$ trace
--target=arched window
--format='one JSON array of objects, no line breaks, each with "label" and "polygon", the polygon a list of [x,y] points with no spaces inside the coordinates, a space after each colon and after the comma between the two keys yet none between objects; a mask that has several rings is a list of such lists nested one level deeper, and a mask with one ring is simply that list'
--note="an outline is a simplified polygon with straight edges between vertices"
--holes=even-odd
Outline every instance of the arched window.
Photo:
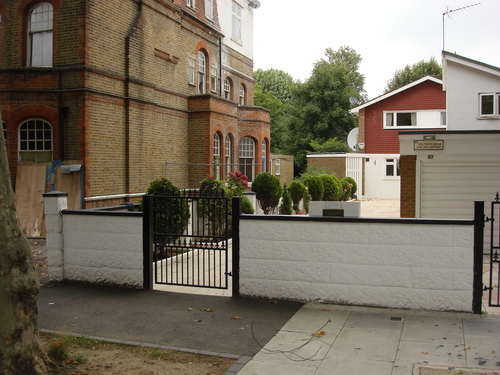
[{"label": "arched window", "polygon": [[221,152],[221,139],[219,134],[215,132],[213,140],[213,157],[214,173],[214,177],[218,180],[222,179],[221,178],[220,174]]},{"label": "arched window", "polygon": [[239,93],[239,104],[241,105],[245,105],[246,103],[246,92],[245,87],[242,83],[240,86]]},{"label": "arched window", "polygon": [[262,172],[267,172],[267,143],[268,142],[264,141],[262,143],[262,152],[261,156],[262,160]]},{"label": "arched window", "polygon": [[224,98],[229,100],[233,99],[231,97],[231,80],[228,78],[227,77],[224,81]]},{"label": "arched window", "polygon": [[226,174],[227,174],[232,171],[233,171],[233,159],[232,155],[233,143],[232,138],[228,133],[225,138],[225,154]]},{"label": "arched window", "polygon": [[45,2],[37,4],[29,13],[28,18],[28,58],[27,65],[34,67],[45,66],[49,67],[52,66],[53,44],[53,9],[52,4]]},{"label": "arched window", "polygon": [[239,166],[240,171],[248,177],[249,182],[253,181],[255,170],[254,166],[255,162],[255,143],[250,137],[245,137],[240,140],[239,151]]},{"label": "arched window", "polygon": [[22,123],[19,127],[19,160],[27,160],[35,162],[48,162],[52,161],[52,126],[46,121],[39,119],[31,119]]},{"label": "arched window", "polygon": [[203,95],[206,91],[206,73],[207,59],[204,52],[200,50],[198,53],[198,93]]}]

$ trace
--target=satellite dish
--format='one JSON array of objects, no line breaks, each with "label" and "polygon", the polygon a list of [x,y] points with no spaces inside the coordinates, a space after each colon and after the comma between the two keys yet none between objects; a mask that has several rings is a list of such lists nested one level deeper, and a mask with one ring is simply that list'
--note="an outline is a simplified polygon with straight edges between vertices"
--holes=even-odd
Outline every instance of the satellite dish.
[{"label": "satellite dish", "polygon": [[347,140],[348,145],[352,150],[357,151],[358,151],[358,142],[359,128],[357,127],[351,130],[348,135]]},{"label": "satellite dish", "polygon": [[250,0],[248,4],[250,4],[248,5],[254,9],[256,9],[260,7],[260,5],[261,5],[259,0]]},{"label": "satellite dish", "polygon": [[353,105],[357,103],[358,101],[358,99],[354,97],[350,97],[349,100],[350,104]]}]

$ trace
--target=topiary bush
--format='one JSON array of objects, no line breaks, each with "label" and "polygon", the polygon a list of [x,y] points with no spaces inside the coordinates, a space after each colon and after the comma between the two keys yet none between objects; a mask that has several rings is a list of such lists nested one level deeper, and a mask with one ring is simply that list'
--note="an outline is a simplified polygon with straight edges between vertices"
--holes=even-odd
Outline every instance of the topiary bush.
[{"label": "topiary bush", "polygon": [[313,175],[309,175],[311,176],[306,176],[303,180],[304,185],[308,188],[308,193],[310,194],[312,202],[313,201],[320,201],[323,199],[324,191],[324,185],[322,180],[319,176]]},{"label": "topiary bush", "polygon": [[198,201],[198,217],[204,220],[204,224],[207,230],[207,234],[214,236],[221,236],[225,234],[227,229],[230,229],[230,224],[228,218],[231,213],[231,202],[226,199],[217,199],[220,198],[229,198],[229,191],[224,187],[223,182],[219,181],[214,178],[206,178],[200,182],[200,198]]},{"label": "topiary bush", "polygon": [[254,214],[254,208],[248,197],[244,196],[242,196],[242,213],[245,214]]},{"label": "topiary bush", "polygon": [[350,196],[353,196],[357,191],[357,185],[356,181],[352,178],[350,177],[344,177],[343,180],[347,181],[351,186],[350,192]]},{"label": "topiary bush", "polygon": [[324,187],[324,192],[322,200],[327,201],[336,201],[341,199],[342,195],[342,186],[339,180],[336,176],[329,174],[322,174],[318,176],[322,180]]},{"label": "topiary bush", "polygon": [[293,209],[296,213],[299,209],[300,201],[304,198],[307,193],[307,189],[305,185],[299,180],[295,180],[291,182],[291,183],[288,190],[289,190],[293,204]]},{"label": "topiary bush", "polygon": [[274,212],[279,203],[280,198],[282,190],[279,179],[275,176],[274,176],[269,173],[265,172],[258,174],[252,183],[252,191],[256,192],[256,197],[261,208],[266,215]]},{"label": "topiary bush", "polygon": [[282,201],[280,209],[280,213],[284,215],[290,215],[293,213],[292,206],[292,199],[289,190],[286,185],[285,185],[283,189]]},{"label": "topiary bush", "polygon": [[[152,181],[146,192],[147,195],[152,195],[156,197],[165,197],[156,200],[155,209],[156,238],[158,243],[163,244],[175,242],[186,230],[190,217],[188,200],[184,198],[181,190],[174,186],[171,182],[164,178]],[[142,211],[143,208],[143,201],[141,199],[139,207]]]},{"label": "topiary bush", "polygon": [[351,184],[350,184],[345,180],[341,179],[343,180],[340,180],[342,187],[342,195],[341,200],[346,201],[350,199],[351,195]]}]

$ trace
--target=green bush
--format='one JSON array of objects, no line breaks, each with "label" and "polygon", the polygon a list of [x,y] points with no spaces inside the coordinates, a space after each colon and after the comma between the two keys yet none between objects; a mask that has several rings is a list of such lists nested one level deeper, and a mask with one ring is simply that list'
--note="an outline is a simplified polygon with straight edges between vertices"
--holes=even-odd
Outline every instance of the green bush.
[{"label": "green bush", "polygon": [[225,235],[226,231],[230,229],[229,216],[231,213],[231,201],[227,199],[230,196],[228,190],[224,187],[223,183],[213,178],[206,178],[200,182],[200,198],[198,201],[198,216],[204,220],[204,225],[206,226],[207,232],[210,236],[221,236]]},{"label": "green bush", "polygon": [[[183,193],[169,181],[164,178],[152,181],[145,194],[160,197],[165,197],[156,200],[155,208],[156,212],[155,217],[155,222],[156,226],[155,230],[157,234],[158,243],[170,243],[175,241],[184,233],[187,228],[190,216],[189,209],[189,205],[187,199],[183,198]],[[139,206],[142,211],[143,207],[142,199]]]},{"label": "green bush", "polygon": [[248,197],[244,196],[242,196],[242,213],[245,214],[254,214],[254,208]]},{"label": "green bush", "polygon": [[290,185],[289,190],[293,204],[293,210],[297,212],[298,210],[299,212],[299,207],[300,201],[304,198],[307,193],[307,189],[305,185],[299,180],[293,180]]},{"label": "green bush", "polygon": [[350,194],[351,196],[355,194],[357,191],[357,184],[355,180],[353,178],[349,177],[345,177],[342,179],[348,182],[348,183],[352,185],[350,190]]},{"label": "green bush", "polygon": [[280,198],[282,189],[281,188],[279,179],[269,173],[266,172],[258,174],[252,183],[252,191],[256,192],[256,197],[261,208],[266,215],[274,212],[279,203]]},{"label": "green bush", "polygon": [[310,194],[312,202],[313,201],[320,201],[323,199],[324,191],[324,185],[322,179],[318,176],[314,175],[310,175],[306,177],[303,180],[304,185],[308,188],[308,193]]},{"label": "green bush", "polygon": [[336,201],[341,199],[342,195],[342,188],[341,184],[339,180],[336,176],[329,174],[322,174],[318,176],[322,180],[324,187],[324,192],[322,200],[327,201]]},{"label": "green bush", "polygon": [[292,206],[292,200],[290,192],[286,185],[285,185],[283,189],[282,202],[280,210],[280,213],[284,215],[290,215],[293,213]]}]

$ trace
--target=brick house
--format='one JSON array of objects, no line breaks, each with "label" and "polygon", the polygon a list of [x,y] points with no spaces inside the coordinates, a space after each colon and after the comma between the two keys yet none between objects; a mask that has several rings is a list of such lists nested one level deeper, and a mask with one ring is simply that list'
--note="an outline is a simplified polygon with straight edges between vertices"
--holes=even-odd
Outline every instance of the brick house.
[{"label": "brick house", "polygon": [[136,199],[154,179],[167,176],[177,187],[197,187],[200,180],[215,173],[221,178],[230,170],[242,169],[251,179],[269,163],[270,141],[269,111],[253,106],[253,67],[252,54],[253,10],[245,0],[110,0],[102,1],[80,0],[0,0],[0,103],[13,185],[20,163],[29,162],[50,164],[57,161],[81,164],[83,207],[97,207]]},{"label": "brick house", "polygon": [[398,134],[402,130],[410,131],[446,129],[446,94],[443,90],[441,80],[427,76],[405,86],[378,97],[352,109],[352,113],[358,117],[358,122],[356,148],[357,153],[349,154],[314,154],[308,155],[308,165],[327,168],[335,171],[340,178],[347,176],[353,177],[358,183],[360,195],[366,198],[399,199],[400,195],[400,172],[399,159],[400,147]]}]

